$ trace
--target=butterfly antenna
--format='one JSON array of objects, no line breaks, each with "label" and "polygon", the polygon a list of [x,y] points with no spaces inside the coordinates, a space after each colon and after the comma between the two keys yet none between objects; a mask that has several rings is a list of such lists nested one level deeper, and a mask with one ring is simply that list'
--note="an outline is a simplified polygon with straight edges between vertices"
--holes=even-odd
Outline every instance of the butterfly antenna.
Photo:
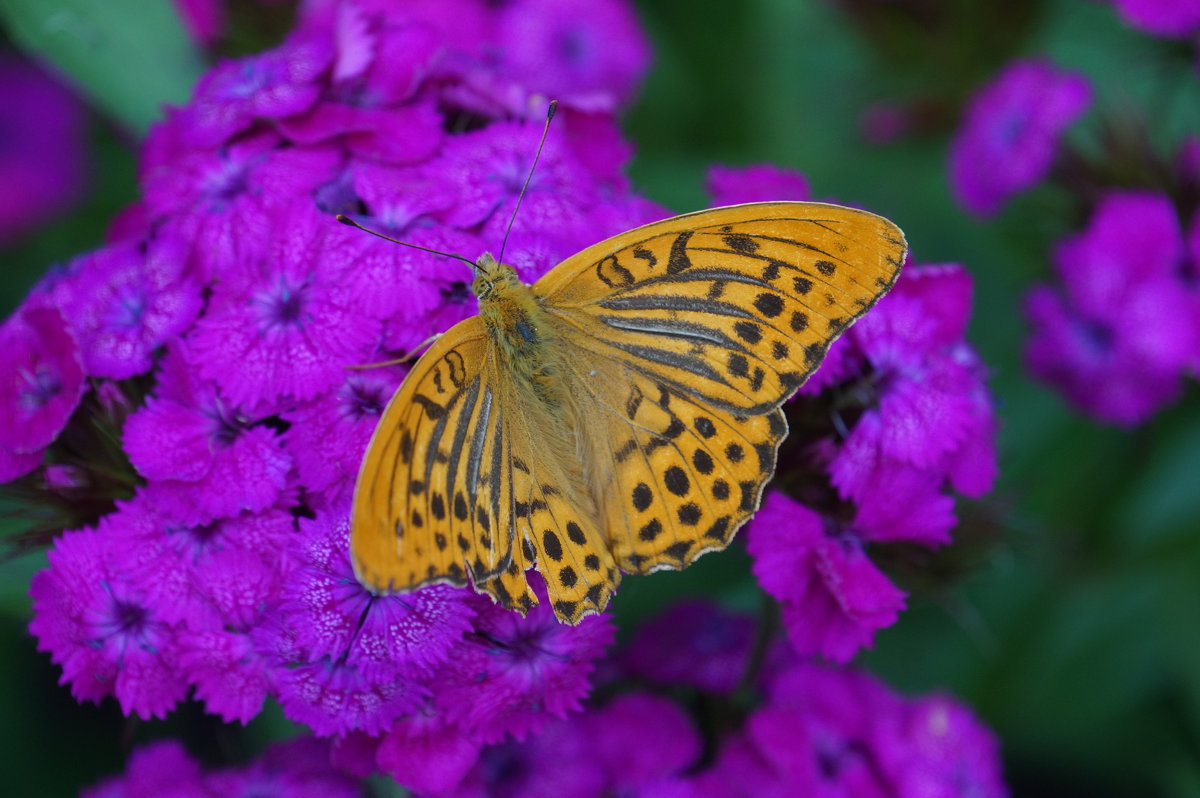
[{"label": "butterfly antenna", "polygon": [[534,159],[517,199],[514,209],[507,226],[502,243],[498,260],[502,263],[504,262],[504,252],[509,234],[514,222],[521,203],[532,178],[546,140],[551,120],[554,116],[557,106],[557,100],[551,100],[548,109],[544,126]]},{"label": "butterfly antenna", "polygon": [[474,268],[476,263],[465,257],[457,254],[444,252],[403,241],[393,238],[365,227],[349,217],[340,213],[335,216],[337,221],[393,243],[427,252],[433,254],[453,258],[461,261]]}]

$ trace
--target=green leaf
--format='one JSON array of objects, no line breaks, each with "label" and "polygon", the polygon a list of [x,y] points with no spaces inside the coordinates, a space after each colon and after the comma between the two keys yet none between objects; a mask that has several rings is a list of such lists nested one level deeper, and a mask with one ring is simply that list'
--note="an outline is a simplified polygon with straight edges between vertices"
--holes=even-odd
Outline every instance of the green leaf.
[{"label": "green leaf", "polygon": [[203,68],[203,58],[187,36],[171,2],[135,0],[0,0],[0,18],[13,41],[30,54],[45,59],[58,68],[82,93],[131,132],[141,135],[159,115],[162,103],[184,103]]}]

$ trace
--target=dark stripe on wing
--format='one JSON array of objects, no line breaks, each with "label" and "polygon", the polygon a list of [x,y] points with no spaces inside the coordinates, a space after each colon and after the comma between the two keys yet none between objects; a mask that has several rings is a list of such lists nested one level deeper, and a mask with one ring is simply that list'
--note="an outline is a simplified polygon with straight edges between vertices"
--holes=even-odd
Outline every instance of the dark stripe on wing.
[{"label": "dark stripe on wing", "polygon": [[609,345],[642,359],[681,370],[723,385],[728,385],[722,375],[700,358],[685,355],[671,351],[648,346],[628,344],[618,341],[608,341]]},{"label": "dark stripe on wing", "polygon": [[600,315],[599,319],[609,326],[615,329],[712,344],[745,353],[749,350],[720,330],[693,322],[659,318]]},{"label": "dark stripe on wing", "polygon": [[[653,295],[633,294],[631,295],[619,295],[597,302],[599,306],[609,310],[619,311],[634,310],[664,310],[687,311],[714,314],[755,320],[757,317],[734,304],[702,298],[667,295]],[[684,278],[679,277],[652,278],[639,284],[638,288],[661,280],[680,283]],[[732,272],[730,277],[720,279],[732,279]]]}]

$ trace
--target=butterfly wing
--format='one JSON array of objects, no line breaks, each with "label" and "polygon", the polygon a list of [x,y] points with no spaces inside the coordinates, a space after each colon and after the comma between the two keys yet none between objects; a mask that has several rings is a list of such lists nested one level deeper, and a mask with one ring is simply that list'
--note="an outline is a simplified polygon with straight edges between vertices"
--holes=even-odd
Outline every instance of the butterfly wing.
[{"label": "butterfly wing", "polygon": [[602,503],[608,543],[621,571],[638,573],[683,568],[702,553],[722,549],[757,508],[788,426],[779,407],[819,365],[832,341],[892,287],[905,256],[904,236],[892,223],[868,212],[817,203],[760,203],[707,210],[654,223],[602,242],[563,262],[534,285],[561,337],[572,344],[570,387],[586,419],[597,492],[605,497]]},{"label": "butterfly wing", "polygon": [[888,220],[865,211],[819,203],[778,202],[740,205],[697,212],[646,225],[587,248],[550,271],[533,287],[573,341],[597,355],[629,362],[666,385],[731,413],[758,414],[778,407],[818,367],[832,341],[890,289],[907,252],[902,232]]},{"label": "butterfly wing", "polygon": [[812,203],[763,203],[702,211],[639,228],[582,251],[548,273],[534,288],[565,346],[564,392],[573,397],[580,470],[567,468],[567,449],[546,445],[547,426],[528,403],[512,392],[511,378],[494,359],[480,318],[467,319],[448,332],[421,358],[385,411],[360,471],[353,515],[352,548],[358,579],[378,592],[399,592],[434,583],[473,584],[508,608],[527,611],[536,601],[523,572],[536,564],[543,574],[558,618],[573,623],[605,606],[623,571],[640,572],[683,567],[701,553],[722,548],[756,507],[787,426],[778,407],[819,364],[831,341],[891,287],[904,256],[904,237],[892,223],[862,211]]},{"label": "butterfly wing", "polygon": [[577,361],[569,378],[590,422],[585,433],[592,437],[593,459],[609,547],[621,571],[642,574],[665,569],[681,569],[706,552],[723,549],[758,506],[763,487],[774,471],[777,450],[788,429],[781,409],[755,415],[735,414],[714,409],[701,399],[671,387],[624,360],[594,357]]},{"label": "butterfly wing", "polygon": [[462,321],[438,339],[418,361],[384,411],[364,457],[356,485],[352,518],[351,549],[354,568],[359,581],[378,593],[404,592],[437,582],[465,586],[469,577],[477,584],[501,574],[513,562],[512,485],[507,467],[508,449],[486,333],[478,316]]},{"label": "butterfly wing", "polygon": [[501,372],[479,316],[459,323],[439,339],[417,363],[383,412],[361,467],[355,492],[351,539],[352,561],[359,581],[378,593],[406,592],[431,584],[472,585],[507,608],[525,613],[538,602],[524,573],[536,564],[545,575],[552,605],[560,620],[573,623],[604,608],[619,576],[594,514],[576,507],[578,491],[567,490],[562,465],[547,456],[550,424],[516,396],[510,376]]},{"label": "butterfly wing", "polygon": [[517,541],[510,566],[495,578],[475,584],[477,588],[492,595],[503,606],[527,610],[532,596],[523,571],[535,565],[544,577],[550,603],[559,620],[576,625],[583,617],[602,611],[621,578],[605,534],[601,508],[597,506],[592,494],[579,483],[591,458],[580,454],[575,432],[539,406],[520,399],[514,392],[501,403],[510,410],[504,420],[506,441],[510,444],[508,463],[513,496],[514,533]]}]

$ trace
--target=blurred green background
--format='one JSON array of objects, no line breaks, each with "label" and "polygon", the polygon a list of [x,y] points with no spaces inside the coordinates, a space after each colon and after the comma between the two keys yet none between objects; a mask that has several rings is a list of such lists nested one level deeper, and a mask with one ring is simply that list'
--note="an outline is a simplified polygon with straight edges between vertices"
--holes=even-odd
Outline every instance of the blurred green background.
[{"label": "blurred green background", "polygon": [[[931,0],[911,3],[756,0],[737,3],[643,0],[636,5],[656,50],[655,64],[624,128],[638,149],[631,173],[640,191],[680,212],[705,206],[703,179],[708,165],[769,162],[802,170],[810,179],[814,196],[859,204],[889,216],[905,229],[917,261],[965,263],[977,281],[971,338],[989,365],[1000,417],[1001,480],[985,501],[961,504],[956,543],[916,569],[894,574],[913,596],[898,625],[882,633],[864,663],[898,689],[912,694],[945,688],[969,703],[1000,734],[1008,779],[1016,796],[1200,796],[1200,398],[1196,389],[1142,428],[1126,432],[1090,423],[1025,375],[1020,363],[1022,294],[1047,273],[1047,247],[1079,221],[1068,199],[1047,186],[1020,197],[996,220],[984,224],[961,213],[947,190],[946,144],[963,98],[1013,56],[1043,54],[1092,78],[1098,98],[1092,112],[1070,134],[1075,146],[1094,153],[1105,126],[1145,118],[1149,138],[1165,147],[1200,129],[1200,89],[1193,50],[1128,30],[1106,2]],[[4,250],[0,300],[6,315],[48,266],[98,244],[112,215],[136,197],[135,144],[162,102],[183,102],[208,56],[195,52],[166,1],[0,0],[0,19],[10,46],[39,51],[71,77],[92,106],[90,192],[74,209]],[[0,761],[8,795],[65,795],[120,769],[130,742],[183,733],[195,753],[211,761],[238,761],[267,738],[287,733],[287,724],[271,711],[246,730],[222,727],[190,706],[161,724],[122,719],[111,701],[98,708],[76,706],[26,632],[28,579],[45,561],[38,554],[0,563],[0,713],[5,725]],[[682,593],[704,593],[752,607],[743,553],[732,551],[679,574],[628,581],[615,607],[630,623]],[[229,54],[267,48],[286,27],[288,8],[233,1],[233,33],[219,45]],[[918,110],[911,133],[887,144],[870,143],[862,133],[863,114],[878,103]]]}]

